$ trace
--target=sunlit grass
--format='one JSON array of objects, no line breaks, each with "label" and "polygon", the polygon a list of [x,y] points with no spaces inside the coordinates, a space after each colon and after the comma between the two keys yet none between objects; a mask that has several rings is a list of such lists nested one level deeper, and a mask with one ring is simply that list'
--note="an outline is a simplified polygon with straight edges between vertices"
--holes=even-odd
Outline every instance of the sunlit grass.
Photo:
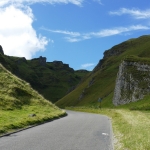
[{"label": "sunlit grass", "polygon": [[29,126],[34,125],[45,122],[46,121],[53,120],[54,118],[58,118],[66,114],[65,111],[60,109],[53,104],[49,101],[43,98],[37,91],[33,90],[29,83],[26,82],[20,79],[12,74],[1,65],[0,66],[0,134],[8,133],[9,132],[13,130],[24,128]]},{"label": "sunlit grass", "polygon": [[[53,108],[47,105],[47,106],[34,105],[32,106],[24,106],[20,109],[16,109],[12,111],[13,110],[0,110],[0,134],[7,133],[12,131],[18,129],[24,128],[29,126],[38,124],[58,118],[65,115],[66,114],[64,110],[61,110],[57,108]],[[36,116],[31,116],[34,114]]]}]

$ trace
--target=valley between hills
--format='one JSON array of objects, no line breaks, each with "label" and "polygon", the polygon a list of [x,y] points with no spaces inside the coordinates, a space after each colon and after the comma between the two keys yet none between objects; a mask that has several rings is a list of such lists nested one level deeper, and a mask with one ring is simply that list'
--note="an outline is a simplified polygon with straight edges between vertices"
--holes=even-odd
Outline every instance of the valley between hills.
[{"label": "valley between hills", "polygon": [[[26,60],[26,58],[13,57],[5,55],[4,49],[0,46],[0,88],[1,86],[0,95],[0,109],[1,113],[0,118],[0,133],[2,134],[31,125],[40,123],[52,119],[67,115],[63,109],[69,109],[77,111],[82,111],[108,115],[112,120],[114,135],[114,145],[117,150],[127,149],[134,150],[146,150],[150,149],[150,129],[149,131],[150,123],[150,55],[150,35],[145,35],[134,39],[130,39],[112,47],[104,52],[104,56],[98,63],[92,71],[80,70],[75,71],[74,69],[70,68],[68,64],[64,64],[61,61],[47,62],[45,57],[36,58],[31,60]],[[98,102],[99,98],[101,98],[102,102]]]}]

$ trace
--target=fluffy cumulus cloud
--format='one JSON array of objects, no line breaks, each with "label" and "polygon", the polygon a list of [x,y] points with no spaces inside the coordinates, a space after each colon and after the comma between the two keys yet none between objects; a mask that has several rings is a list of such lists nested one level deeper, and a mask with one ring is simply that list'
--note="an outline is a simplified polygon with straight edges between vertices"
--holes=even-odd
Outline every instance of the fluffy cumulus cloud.
[{"label": "fluffy cumulus cloud", "polygon": [[21,6],[24,8],[17,7],[13,5],[8,5],[10,6],[0,8],[0,21],[1,19],[0,28],[0,45],[2,45],[5,54],[9,55],[14,56],[26,57],[28,59],[32,58],[33,55],[38,51],[44,50],[46,45],[47,45],[49,40],[47,38],[40,35],[37,35],[35,30],[33,29],[32,25],[34,18],[32,11],[29,6]]},{"label": "fluffy cumulus cloud", "polygon": [[[44,51],[46,46],[49,42],[54,43],[54,41],[47,38],[41,35],[37,35],[36,31],[33,27],[32,24],[34,20],[34,16],[30,7],[30,5],[36,3],[41,3],[56,4],[62,3],[66,4],[71,3],[75,5],[80,6],[82,5],[83,0],[0,0],[0,21],[1,19],[0,26],[0,45],[2,45],[5,54],[8,55],[14,56],[25,57],[28,59],[32,58],[32,57],[36,52],[40,51]],[[62,33],[65,34],[71,34],[69,33]],[[72,35],[74,34],[73,32]]]}]

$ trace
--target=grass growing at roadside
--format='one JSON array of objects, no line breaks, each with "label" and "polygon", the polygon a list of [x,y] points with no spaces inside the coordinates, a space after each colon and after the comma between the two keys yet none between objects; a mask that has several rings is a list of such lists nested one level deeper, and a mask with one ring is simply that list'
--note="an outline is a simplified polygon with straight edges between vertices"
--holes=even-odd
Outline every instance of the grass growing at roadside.
[{"label": "grass growing at roadside", "polygon": [[62,110],[57,107],[53,104],[42,97],[39,93],[32,89],[30,85],[26,82],[18,78],[5,69],[1,64],[0,67],[0,134],[6,133],[17,129],[24,128],[28,126],[38,124],[55,118],[59,118],[61,116],[65,115],[65,111]]},{"label": "grass growing at roadside", "polygon": [[114,144],[115,150],[149,150],[150,148],[150,111],[135,111],[121,108],[117,109],[110,109],[106,108],[100,109],[96,108],[84,107],[69,107],[66,109],[69,109],[79,111],[89,112],[93,113],[102,114],[109,116],[112,120],[113,129],[114,135]]},{"label": "grass growing at roadside", "polygon": [[[64,115],[65,115],[65,111],[61,110],[57,108],[53,108],[48,105],[46,106],[34,105],[32,106],[23,106],[22,109],[16,109],[12,111],[13,110],[0,110],[0,134],[11,132],[11,131],[27,127],[29,126],[38,124],[55,119],[60,117]],[[34,114],[35,114],[35,116],[31,116]]]}]

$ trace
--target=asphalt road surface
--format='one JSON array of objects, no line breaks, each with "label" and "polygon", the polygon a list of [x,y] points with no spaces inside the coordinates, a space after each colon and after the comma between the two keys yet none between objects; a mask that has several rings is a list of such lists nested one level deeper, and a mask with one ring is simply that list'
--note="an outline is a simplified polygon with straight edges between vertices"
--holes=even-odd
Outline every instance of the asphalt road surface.
[{"label": "asphalt road surface", "polygon": [[112,150],[113,148],[112,139],[112,135],[111,122],[109,118],[105,116],[96,114],[77,112],[72,111],[67,111],[68,115],[68,116],[48,123],[31,128],[23,131],[6,136],[0,138],[0,150]]}]

